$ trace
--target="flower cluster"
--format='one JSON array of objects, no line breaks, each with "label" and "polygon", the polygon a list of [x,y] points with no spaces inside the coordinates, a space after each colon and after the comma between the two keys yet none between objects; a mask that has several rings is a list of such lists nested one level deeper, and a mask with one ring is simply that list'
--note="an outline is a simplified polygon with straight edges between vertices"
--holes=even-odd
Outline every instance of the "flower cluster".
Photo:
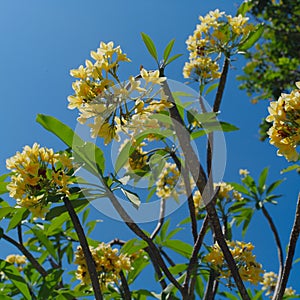
[{"label": "flower cluster", "polygon": [[[273,272],[265,272],[263,276],[263,281],[260,283],[263,285],[262,290],[266,291],[266,295],[271,297],[272,299],[272,295],[275,290],[278,278],[278,275]],[[295,295],[295,293],[297,292],[290,287],[285,289],[284,296],[291,296]]]},{"label": "flower cluster", "polygon": [[272,126],[267,132],[270,138],[270,143],[278,148],[277,155],[285,157],[288,161],[295,161],[299,160],[299,153],[296,148],[300,145],[300,82],[296,82],[297,89],[294,90],[289,94],[282,93],[278,100],[270,103],[270,107],[268,108],[270,115],[265,119],[269,122],[273,122]]},{"label": "flower cluster", "polygon": [[21,271],[23,270],[22,264],[23,265],[27,264],[26,263],[26,257],[24,255],[10,254],[12,255],[8,255],[5,260],[10,263],[12,264],[16,264],[18,270]]},{"label": "flower cluster", "polygon": [[[261,275],[263,272],[261,264],[257,263],[255,256],[252,252],[254,247],[251,243],[247,243],[239,241],[228,241],[227,243],[229,247],[231,253],[235,261],[240,274],[242,280],[247,281],[256,285],[264,280]],[[218,244],[214,244],[216,245],[212,246],[210,252],[205,256],[204,260],[212,266],[219,274],[219,278],[229,278],[231,275],[230,269],[228,267],[224,259],[223,253],[220,248]]]},{"label": "flower cluster", "polygon": [[[119,140],[119,135],[121,131],[130,134],[130,129],[134,131],[143,129],[144,127],[137,126],[134,116],[138,116],[138,119],[149,119],[150,114],[154,112],[159,112],[171,106],[161,88],[156,92],[154,87],[159,87],[167,79],[164,77],[160,77],[159,70],[151,71],[141,68],[139,75],[135,77],[130,76],[128,82],[121,82],[117,74],[120,61],[130,62],[130,60],[122,51],[120,46],[114,47],[113,42],[105,43],[101,42],[97,52],[92,51],[91,56],[95,61],[86,60],[85,67],[81,65],[78,69],[71,70],[70,75],[78,79],[73,84],[74,95],[68,97],[69,104],[67,108],[72,109],[77,108],[80,113],[78,121],[83,124],[90,120],[94,120],[87,125],[91,127],[92,138],[100,137],[104,139],[104,144],[108,144],[114,139]],[[157,122],[152,122],[152,127],[158,128]],[[144,80],[144,86],[140,86]],[[159,100],[154,100],[157,96]]]},{"label": "flower cluster", "polygon": [[160,174],[156,183],[157,188],[156,195],[161,198],[165,199],[173,197],[176,201],[178,198],[178,193],[182,190],[178,190],[177,185],[180,186],[180,172],[177,167],[176,164],[173,164],[166,162],[161,174]]},{"label": "flower cluster", "polygon": [[[187,48],[190,52],[189,62],[186,62],[183,71],[184,78],[192,78],[203,83],[207,83],[212,80],[219,78],[220,76],[218,61],[219,57],[218,53],[225,53],[226,56],[229,56],[239,44],[243,40],[247,37],[250,31],[254,28],[252,24],[247,24],[248,18],[244,17],[241,15],[234,17],[225,14],[225,12],[221,12],[218,10],[210,11],[205,17],[199,16],[200,24],[197,25],[196,29],[186,42]],[[216,53],[215,59],[211,56]]]},{"label": "flower cluster", "polygon": [[216,188],[219,187],[219,189],[218,198],[222,200],[223,199],[224,199],[228,200],[233,199],[237,201],[242,201],[243,199],[243,198],[241,194],[235,190],[233,186],[229,184],[224,182],[219,182],[221,183],[214,184],[215,189]]},{"label": "flower cluster", "polygon": [[[109,245],[104,243],[100,243],[97,247],[90,247],[91,252],[95,263],[101,288],[103,291],[107,289],[108,286],[118,283],[120,276],[120,271],[128,271],[132,269],[132,261],[131,257],[126,254],[118,254],[118,249],[114,249]],[[86,262],[82,248],[79,246],[75,254],[75,262],[78,266],[76,273],[76,278],[80,280],[83,285],[89,285],[91,282]]]},{"label": "flower cluster", "polygon": [[48,196],[55,195],[58,193],[69,194],[69,190],[68,185],[72,183],[72,179],[71,175],[73,167],[72,162],[72,158],[66,153],[56,153],[51,149],[41,147],[35,142],[32,147],[25,146],[22,153],[17,152],[16,155],[6,160],[6,168],[12,171],[11,181],[7,186],[10,196],[16,199],[19,206],[28,208],[32,213],[34,217],[44,217],[45,213],[47,212]]},{"label": "flower cluster", "polygon": [[129,157],[129,160],[128,160],[130,168],[134,171],[137,170],[145,170],[148,166],[148,157],[146,153],[147,152],[144,152],[141,146],[139,146],[133,151]]}]

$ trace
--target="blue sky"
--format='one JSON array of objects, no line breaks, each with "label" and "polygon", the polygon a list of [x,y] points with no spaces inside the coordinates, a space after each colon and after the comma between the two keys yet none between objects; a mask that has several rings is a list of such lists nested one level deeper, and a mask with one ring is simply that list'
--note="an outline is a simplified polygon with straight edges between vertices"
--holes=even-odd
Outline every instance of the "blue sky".
[{"label": "blue sky", "polygon": [[[62,1],[12,0],[0,2],[0,34],[1,38],[0,59],[0,74],[2,105],[1,127],[0,136],[2,143],[0,154],[0,172],[5,173],[5,159],[11,156],[25,145],[31,145],[35,142],[58,150],[65,147],[61,142],[35,122],[36,114],[42,113],[54,116],[74,128],[76,124],[77,111],[67,110],[67,96],[72,94],[71,84],[73,79],[69,76],[69,70],[83,64],[91,50],[97,49],[100,41],[115,41],[131,59],[133,63],[121,66],[121,75],[125,80],[131,74],[138,74],[140,64],[147,69],[155,68],[154,62],[146,51],[140,36],[140,31],[149,34],[155,42],[160,54],[169,40],[176,38],[174,53],[184,53],[182,57],[176,61],[167,69],[166,74],[169,78],[183,82],[182,68],[188,56],[185,41],[195,28],[199,16],[217,8],[225,10],[227,14],[235,14],[236,9],[242,1],[197,1],[193,0],[183,1],[173,0],[155,1],[110,1],[94,0],[90,1],[68,0]],[[236,125],[241,130],[226,134],[227,154],[227,162],[225,176],[226,181],[238,180],[238,169],[247,168],[256,179],[263,167],[270,166],[270,182],[279,178],[288,177],[278,192],[284,194],[277,206],[269,208],[278,226],[282,238],[283,246],[287,245],[289,232],[294,218],[293,213],[299,188],[299,176],[292,173],[280,176],[279,171],[289,165],[284,159],[276,156],[276,149],[268,144],[259,142],[258,137],[258,125],[261,119],[267,115],[267,102],[252,105],[248,96],[239,89],[235,76],[240,73],[244,62],[241,56],[237,61],[233,62],[221,110],[221,119]],[[277,271],[276,253],[272,236],[264,219],[257,213],[258,218],[253,222],[253,226],[246,236],[245,241],[252,241],[256,246],[255,253],[265,269]],[[128,230],[119,222],[106,220],[108,228],[104,223],[98,225],[102,240],[108,241],[117,236],[125,239],[128,235]],[[296,264],[289,284],[300,291],[299,281],[295,279],[300,276],[300,265]],[[175,220],[180,218],[183,212],[179,210],[171,217]]]}]

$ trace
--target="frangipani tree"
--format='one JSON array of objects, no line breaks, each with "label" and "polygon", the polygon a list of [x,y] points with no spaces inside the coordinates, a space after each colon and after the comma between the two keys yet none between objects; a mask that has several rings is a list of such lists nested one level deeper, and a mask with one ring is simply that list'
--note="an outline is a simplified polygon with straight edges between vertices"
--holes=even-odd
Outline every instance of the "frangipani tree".
[{"label": "frangipani tree", "polygon": [[[5,222],[1,231],[1,238],[15,246],[21,252],[1,260],[1,278],[0,287],[5,299],[16,297],[23,299],[73,299],[93,297],[97,299],[213,299],[219,296],[232,299],[262,299],[264,293],[276,299],[295,297],[296,291],[287,286],[300,226],[300,199],[296,211],[295,221],[286,256],[275,224],[267,209],[270,202],[274,204],[278,195],[272,193],[282,180],[267,184],[268,167],[261,171],[257,184],[247,170],[240,170],[241,183],[228,183],[218,180],[218,151],[221,146],[218,139],[220,133],[237,130],[235,126],[223,121],[220,110],[230,64],[234,64],[234,56],[243,54],[257,42],[265,27],[261,24],[253,25],[245,15],[249,7],[245,2],[234,17],[218,10],[199,18],[200,22],[186,43],[191,59],[184,65],[183,76],[190,82],[197,83],[196,97],[182,90],[175,90],[168,76],[168,67],[179,55],[171,56],[174,40],[168,43],[160,60],[154,43],[146,33],[141,34],[147,49],[157,64],[157,70],[147,70],[142,66],[137,74],[132,74],[121,80],[121,66],[131,61],[120,47],[111,42],[101,42],[99,48],[91,53],[91,59],[70,72],[75,79],[73,86],[74,94],[68,97],[68,108],[79,110],[78,123],[90,128],[91,140],[85,140],[79,133],[55,118],[47,115],[37,115],[37,122],[64,142],[67,148],[56,153],[52,149],[35,144],[26,147],[6,161],[9,173],[2,176],[1,191],[17,201],[2,200],[0,215]],[[278,148],[278,154],[294,162],[299,161],[300,123],[300,93],[298,89],[283,95],[270,106],[268,120],[274,124],[269,131],[270,142]],[[264,269],[253,253],[255,247],[251,242],[235,240],[236,227],[242,226],[243,235],[247,232],[251,219],[261,210],[273,232],[278,254],[279,267],[278,274]],[[117,239],[107,242],[89,238],[98,220],[88,220],[89,206],[107,200],[135,237],[127,241]],[[171,204],[186,205],[189,213],[182,217],[180,226],[190,229],[190,239],[174,239],[180,228],[170,228],[170,213],[168,209]],[[160,205],[153,219],[158,222],[151,232],[146,231],[142,222],[137,222],[130,211],[143,212],[143,204],[156,202]],[[146,286],[135,287],[137,277],[147,276],[150,269],[157,283],[155,291]],[[113,144],[118,148],[114,163],[109,161]],[[209,106],[203,97],[214,94],[213,104]]]}]

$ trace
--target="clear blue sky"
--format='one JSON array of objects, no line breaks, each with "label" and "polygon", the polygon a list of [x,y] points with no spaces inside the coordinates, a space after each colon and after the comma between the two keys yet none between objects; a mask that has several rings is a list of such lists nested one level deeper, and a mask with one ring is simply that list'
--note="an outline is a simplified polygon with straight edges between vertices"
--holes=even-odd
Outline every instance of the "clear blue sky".
[{"label": "clear blue sky", "polygon": [[[121,70],[121,76],[125,79],[131,74],[137,74],[141,63],[147,70],[156,67],[146,52],[139,33],[144,31],[151,36],[156,43],[159,54],[170,39],[176,38],[174,53],[184,53],[183,57],[174,62],[166,72],[169,78],[183,82],[182,68],[188,56],[185,41],[195,28],[199,16],[217,8],[234,15],[241,1],[197,1],[193,0],[181,1],[177,0],[153,1],[111,1],[93,0],[89,1],[69,0],[61,1],[13,0],[0,2],[0,34],[1,38],[0,57],[0,79],[2,108],[0,137],[2,141],[0,156],[0,172],[5,173],[5,160],[27,144],[31,145],[36,141],[41,144],[58,150],[64,147],[57,139],[34,122],[38,113],[53,115],[74,128],[76,124],[77,111],[67,110],[67,96],[72,94],[71,84],[73,79],[69,76],[69,70],[83,64],[90,52],[98,47],[100,41],[115,41],[131,59],[133,63],[124,65]],[[267,143],[258,142],[258,125],[261,119],[267,115],[267,102],[252,105],[244,92],[238,90],[238,84],[234,77],[242,72],[243,58],[239,57],[230,71],[229,83],[226,87],[222,109],[222,120],[235,124],[241,130],[226,135],[227,147],[227,163],[225,181],[233,181],[238,179],[238,169],[247,168],[255,178],[265,166],[270,166],[270,180],[284,177],[278,173],[288,165],[284,159],[276,156],[276,149]],[[294,217],[293,213],[299,188],[299,176],[293,173],[285,175],[288,179],[279,190],[283,195],[277,206],[268,208],[276,220],[284,247],[287,243],[288,236]],[[273,239],[265,221],[258,213],[251,229],[244,240],[254,242],[257,258],[267,270],[277,271],[276,252]],[[121,223],[107,220],[99,225],[98,231],[99,240],[108,241],[116,237],[126,239],[128,231]],[[300,263],[294,267],[290,284],[299,292]],[[172,217],[175,221],[183,211],[178,210]],[[300,255],[298,246],[296,254]]]}]

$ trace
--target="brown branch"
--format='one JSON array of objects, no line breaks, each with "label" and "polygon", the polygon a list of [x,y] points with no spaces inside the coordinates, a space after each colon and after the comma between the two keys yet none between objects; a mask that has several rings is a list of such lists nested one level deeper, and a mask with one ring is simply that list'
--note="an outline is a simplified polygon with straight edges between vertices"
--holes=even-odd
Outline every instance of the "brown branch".
[{"label": "brown branch", "polygon": [[71,202],[67,196],[63,196],[63,201],[68,212],[75,229],[86,260],[88,270],[92,284],[93,289],[95,298],[97,300],[101,300],[103,299],[100,287],[98,276],[97,274],[95,262],[91,253],[87,240],[79,219],[75,211]]},{"label": "brown branch", "polygon": [[279,235],[276,227],[274,223],[272,218],[264,206],[262,206],[262,211],[268,222],[273,233],[276,244],[278,255],[279,267],[278,278],[280,278],[283,270],[284,264],[284,260],[283,251]]},{"label": "brown branch", "polygon": [[158,281],[160,284],[163,290],[167,287],[167,284],[164,277],[162,272],[159,266],[156,262],[157,261],[155,256],[153,254],[149,247],[145,247],[147,248],[143,249],[147,252],[153,264],[154,269],[158,279]]},{"label": "brown branch", "polygon": [[168,84],[164,82],[163,86],[165,94],[168,96],[169,101],[173,103],[173,106],[169,109],[171,118],[173,122],[174,128],[185,158],[186,164],[190,171],[206,205],[206,208],[214,234],[214,236],[220,247],[224,255],[226,261],[242,298],[245,300],[250,300],[249,296],[238,271],[236,264],[225,240],[217,214],[214,205],[211,203],[213,192],[210,188],[206,186],[207,182],[205,173],[190,142],[190,137],[186,129],[183,121],[179,113]]},{"label": "brown branch", "polygon": [[194,240],[195,243],[197,239],[197,223],[196,216],[195,207],[193,199],[192,192],[190,184],[189,174],[188,170],[184,167],[182,165],[180,161],[174,152],[171,152],[171,156],[175,163],[177,167],[180,171],[183,177],[186,191],[186,195],[188,196],[188,204],[191,221],[191,225],[192,233]]},{"label": "brown branch", "polygon": [[292,267],[293,259],[296,247],[297,241],[299,237],[300,229],[300,194],[299,192],[296,210],[294,223],[291,231],[285,263],[282,274],[278,280],[272,300],[279,300],[283,299],[283,297],[287,284],[290,273]]},{"label": "brown branch", "polygon": [[19,243],[5,234],[3,234],[2,238],[12,244],[20,250],[23,254],[26,257],[36,270],[40,273],[42,277],[46,277],[48,274],[46,270],[43,267],[33,256],[24,246],[24,245]]},{"label": "brown branch", "polygon": [[115,196],[110,190],[107,186],[105,186],[107,194],[112,204],[127,226],[138,236],[148,244],[149,248],[153,255],[153,257],[156,261],[152,263],[157,263],[160,267],[166,276],[170,281],[180,292],[182,291],[182,287],[181,286],[177,281],[169,270],[161,256],[156,246],[153,242],[151,238],[146,235],[127,213],[121,205]]},{"label": "brown branch", "polygon": [[213,108],[213,112],[218,112],[220,108],[221,103],[226,82],[228,73],[230,60],[229,57],[225,57],[224,63],[219,83],[217,92],[215,98]]},{"label": "brown branch", "polygon": [[165,200],[166,199],[162,198],[160,204],[160,214],[158,222],[156,227],[152,233],[150,237],[153,240],[159,232],[161,228],[164,223],[165,217]]},{"label": "brown branch", "polygon": [[21,244],[23,244],[22,228],[21,224],[18,224],[17,227],[18,237],[20,245]]},{"label": "brown branch", "polygon": [[123,294],[123,299],[127,300],[131,300],[131,294],[127,281],[123,272],[124,271],[120,271],[120,273],[119,273],[121,281]]},{"label": "brown branch", "polygon": [[206,216],[203,221],[202,226],[199,233],[197,237],[197,239],[194,245],[192,254],[189,263],[186,273],[185,283],[184,281],[183,287],[186,293],[191,296],[193,292],[193,290],[189,289],[189,282],[192,275],[194,275],[195,267],[197,266],[198,254],[202,245],[204,238],[206,234],[209,223],[208,221],[208,217]]}]

